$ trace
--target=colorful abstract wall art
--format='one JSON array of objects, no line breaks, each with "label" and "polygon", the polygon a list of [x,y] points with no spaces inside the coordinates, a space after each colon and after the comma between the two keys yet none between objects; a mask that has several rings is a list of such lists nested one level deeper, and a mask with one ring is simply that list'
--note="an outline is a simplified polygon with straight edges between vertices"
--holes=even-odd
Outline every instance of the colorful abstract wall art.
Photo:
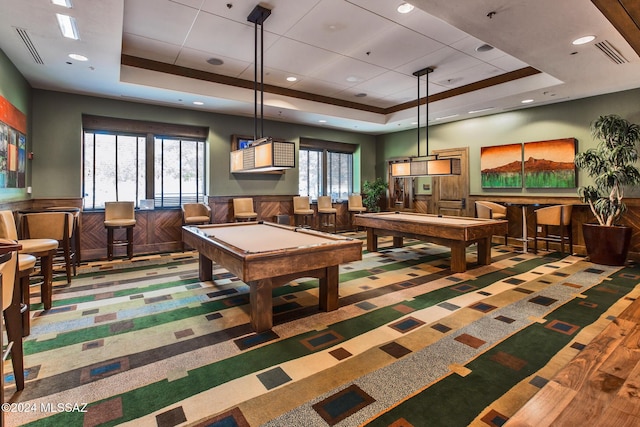
[{"label": "colorful abstract wall art", "polygon": [[0,96],[0,188],[24,188],[26,185],[26,132],[27,124],[26,116],[16,108],[7,100]]}]

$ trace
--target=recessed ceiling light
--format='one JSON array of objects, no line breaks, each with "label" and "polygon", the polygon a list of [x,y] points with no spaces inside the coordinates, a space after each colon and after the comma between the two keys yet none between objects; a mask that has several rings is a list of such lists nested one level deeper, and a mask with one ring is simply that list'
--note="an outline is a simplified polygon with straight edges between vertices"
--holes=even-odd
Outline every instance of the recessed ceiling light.
[{"label": "recessed ceiling light", "polygon": [[64,37],[69,38],[76,40],[80,39],[75,18],[67,15],[60,14],[56,14],[57,19],[61,32]]},{"label": "recessed ceiling light", "polygon": [[347,82],[357,82],[361,80],[357,77],[353,76],[348,76],[346,79]]},{"label": "recessed ceiling light", "polygon": [[70,58],[78,61],[88,61],[88,59],[86,56],[79,54],[72,53],[68,55]]},{"label": "recessed ceiling light", "polygon": [[51,0],[52,4],[65,7],[68,8],[72,8],[73,6],[71,0]]},{"label": "recessed ceiling light", "polygon": [[204,102],[200,101],[193,101],[193,104],[196,105],[204,105]]},{"label": "recessed ceiling light", "polygon": [[358,97],[360,97],[358,98],[365,97],[368,95],[366,93],[358,93],[353,96]]},{"label": "recessed ceiling light", "polygon": [[405,14],[411,12],[414,8],[414,6],[408,3],[404,2],[397,7],[397,11],[402,14]]},{"label": "recessed ceiling light", "polygon": [[224,64],[224,62],[222,59],[213,57],[206,60],[208,61],[205,61],[211,65],[215,65],[216,66]]},{"label": "recessed ceiling light", "polygon": [[494,47],[490,45],[485,43],[475,48],[477,49],[474,49],[478,52],[485,52],[490,51],[494,49]]},{"label": "recessed ceiling light", "polygon": [[297,77],[293,76],[290,76],[285,79],[290,82],[294,82],[298,80]]},{"label": "recessed ceiling light", "polygon": [[451,115],[442,117],[438,117],[433,120],[443,120],[456,117],[458,116],[458,114],[455,114]]},{"label": "recessed ceiling light", "polygon": [[524,99],[526,100],[522,100],[521,103],[525,104],[534,102],[534,100],[532,99]]},{"label": "recessed ceiling light", "polygon": [[320,123],[326,123],[327,121],[328,120],[321,119],[317,121]]},{"label": "recessed ceiling light", "polygon": [[467,112],[470,114],[478,113],[488,111],[494,109],[494,107],[490,107],[481,109],[475,110],[474,110]]},{"label": "recessed ceiling light", "polygon": [[584,36],[573,40],[572,44],[575,45],[580,45],[588,43],[594,40],[596,37],[592,35],[588,35],[590,36]]}]

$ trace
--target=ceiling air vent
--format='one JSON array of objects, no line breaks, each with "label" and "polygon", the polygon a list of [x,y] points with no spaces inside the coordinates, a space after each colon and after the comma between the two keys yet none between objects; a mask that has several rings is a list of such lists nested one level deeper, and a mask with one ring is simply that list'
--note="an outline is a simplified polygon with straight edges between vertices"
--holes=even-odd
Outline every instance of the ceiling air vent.
[{"label": "ceiling air vent", "polygon": [[31,54],[35,62],[39,64],[43,65],[44,63],[41,57],[35,47],[26,29],[19,28],[15,27],[16,31],[27,49]]},{"label": "ceiling air vent", "polygon": [[618,51],[612,44],[605,40],[601,42],[595,43],[595,46],[608,58],[613,62],[617,64],[622,64],[628,62]]}]

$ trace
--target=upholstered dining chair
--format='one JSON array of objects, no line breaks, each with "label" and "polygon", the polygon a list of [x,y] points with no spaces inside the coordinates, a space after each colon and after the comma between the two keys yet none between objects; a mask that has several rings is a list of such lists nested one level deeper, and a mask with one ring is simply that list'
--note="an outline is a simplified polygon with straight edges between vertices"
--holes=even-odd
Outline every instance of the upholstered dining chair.
[{"label": "upholstered dining chair", "polygon": [[18,261],[18,250],[19,246],[15,240],[5,239],[0,239],[0,245],[9,248],[13,247],[16,248],[4,254],[3,261],[0,265],[0,269],[2,288],[2,308],[8,342],[7,348],[9,349],[11,356],[14,377],[17,390],[23,390],[25,378],[24,373],[22,320],[20,311],[21,303],[19,286],[16,286],[16,276]]},{"label": "upholstered dining chair", "polygon": [[328,218],[333,217],[332,223],[335,234],[337,230],[337,209],[333,207],[332,202],[330,196],[319,196],[317,200],[317,208],[318,214],[319,228],[323,228],[323,218],[327,218],[327,229],[331,223],[328,222]]},{"label": "upholstered dining chair", "polygon": [[[105,212],[104,225],[107,230],[107,256],[108,260],[112,260],[114,255],[114,247],[123,246],[127,246],[127,256],[130,260],[133,256],[133,229],[136,225],[135,210],[135,203],[132,201],[118,201],[114,202],[105,202]],[[125,239],[114,240],[114,231],[117,229],[125,229],[126,235]]]},{"label": "upholstered dining chair", "polygon": [[311,227],[307,220],[311,216],[311,224],[313,224],[313,220],[314,212],[310,206],[309,197],[305,196],[293,196],[294,221],[295,225],[299,225],[299,218],[302,217],[303,221],[302,227]]},{"label": "upholstered dining chair", "polygon": [[359,194],[353,194],[348,196],[348,210],[350,218],[350,225],[352,229],[353,227],[354,220],[354,215],[357,214],[366,212],[367,208],[363,205],[362,196]]},{"label": "upholstered dining chair", "polygon": [[233,201],[234,217],[235,221],[251,221],[257,219],[257,214],[254,210],[252,198],[234,198]]},{"label": "upholstered dining chair", "polygon": [[[507,207],[503,205],[494,202],[486,201],[475,201],[476,218],[494,219],[507,220]],[[508,241],[508,231],[504,236],[504,244],[507,245]]]},{"label": "upholstered dining chair", "polygon": [[71,283],[71,274],[76,275],[75,260],[72,258],[76,255],[72,251],[72,242],[74,223],[74,218],[72,214],[67,212],[39,212],[23,214],[21,219],[22,235],[25,239],[53,239],[58,241],[58,251],[66,272],[67,283]]},{"label": "upholstered dining chair", "polygon": [[[546,242],[546,250],[549,251],[549,242],[553,242],[560,243],[561,253],[565,253],[565,243],[569,244],[569,254],[573,253],[572,223],[571,219],[572,213],[572,205],[556,205],[538,209],[534,211],[535,215],[534,234],[534,253],[537,253],[538,245],[539,240]],[[551,234],[549,231],[549,226],[554,226],[559,234]]]},{"label": "upholstered dining chair", "polygon": [[57,251],[59,244],[57,240],[49,238],[18,239],[18,235],[13,212],[9,210],[0,211],[0,238],[15,240],[21,245],[20,254],[29,254],[40,259],[40,272],[43,277],[41,284],[41,299],[45,310],[52,308],[52,287],[53,265],[53,259]]},{"label": "upholstered dining chair", "polygon": [[211,210],[209,206],[203,203],[185,203],[181,205],[182,215],[182,225],[199,225],[206,224],[211,222]]}]

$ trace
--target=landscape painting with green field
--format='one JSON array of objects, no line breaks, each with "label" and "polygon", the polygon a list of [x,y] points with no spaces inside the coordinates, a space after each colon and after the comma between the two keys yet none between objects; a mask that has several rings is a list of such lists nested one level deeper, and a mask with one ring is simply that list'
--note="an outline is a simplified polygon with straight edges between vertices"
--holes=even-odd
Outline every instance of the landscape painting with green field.
[{"label": "landscape painting with green field", "polygon": [[497,146],[481,147],[480,163],[481,167],[481,182],[482,188],[522,188],[522,143]]},{"label": "landscape painting with green field", "polygon": [[574,159],[577,147],[576,139],[572,138],[565,138],[556,140],[529,142],[524,144],[524,179],[526,188],[576,188],[576,168],[574,163]]}]

